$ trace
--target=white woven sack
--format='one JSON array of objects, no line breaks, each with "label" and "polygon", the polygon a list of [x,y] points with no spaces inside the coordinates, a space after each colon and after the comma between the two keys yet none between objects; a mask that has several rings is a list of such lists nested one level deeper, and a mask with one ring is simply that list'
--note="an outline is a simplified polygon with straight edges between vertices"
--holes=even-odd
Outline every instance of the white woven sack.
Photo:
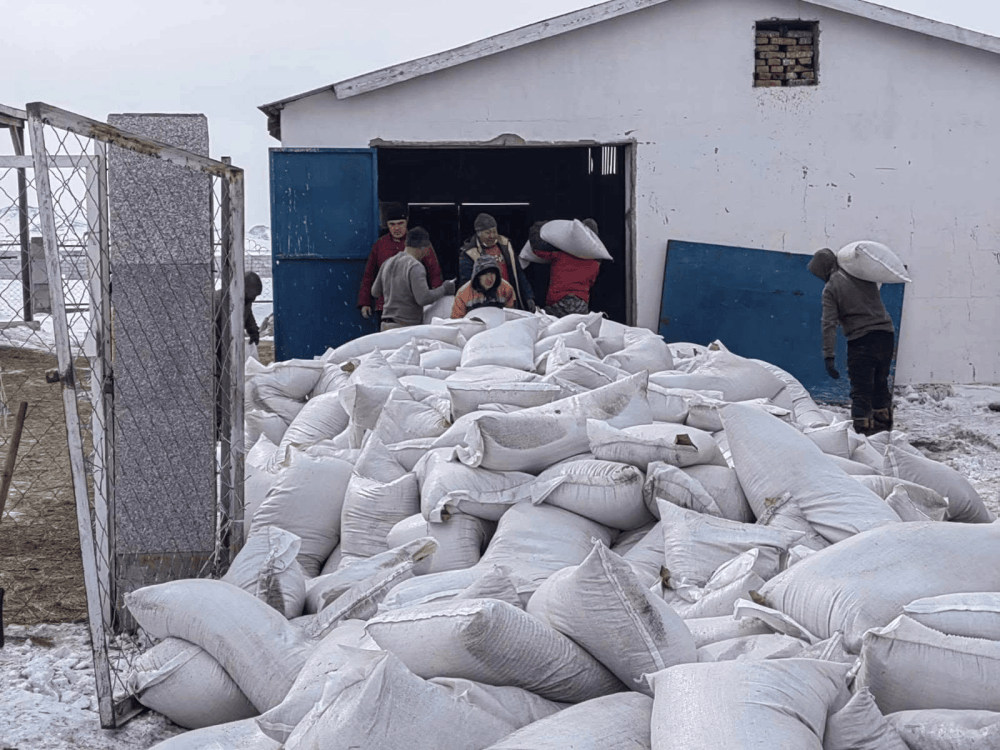
[{"label": "white woven sack", "polygon": [[298,560],[308,577],[315,576],[339,542],[341,513],[352,467],[349,463],[335,458],[315,457],[294,448],[288,448],[284,458],[280,463],[275,481],[263,502],[253,515],[250,528],[251,534],[260,529],[272,526],[291,532],[302,539]]},{"label": "white woven sack", "polygon": [[373,431],[385,445],[423,438],[436,438],[445,433],[451,424],[446,414],[425,403],[412,399],[404,389],[393,390],[383,406]]},{"label": "white woven sack", "polygon": [[892,250],[883,244],[871,241],[861,241],[847,244],[837,252],[837,262],[841,269],[852,276],[864,280],[877,283],[902,283],[911,281],[904,264]]},{"label": "white woven sack", "polygon": [[317,612],[361,582],[380,572],[394,568],[405,561],[420,562],[432,556],[436,551],[425,534],[393,545],[391,549],[368,558],[357,559],[352,557],[344,561],[334,570],[312,579],[308,582],[306,611],[310,613]]},{"label": "white woven sack", "polygon": [[662,525],[657,521],[638,543],[621,556],[627,562],[646,587],[651,589],[661,584],[661,572],[664,567],[664,557]]},{"label": "white woven sack", "polygon": [[246,454],[244,469],[244,533],[248,536],[253,515],[263,502],[267,494],[277,477],[278,463],[276,459],[277,446],[262,434],[257,441]]},{"label": "white woven sack", "polygon": [[282,701],[310,652],[306,636],[279,613],[250,594],[228,583],[207,579],[188,579],[145,587],[125,595],[125,602],[131,614],[150,637],[160,639],[172,636],[186,640],[202,648],[215,658],[259,711],[267,711]]},{"label": "white woven sack", "polygon": [[946,517],[949,505],[948,500],[943,497],[936,491],[903,479],[878,475],[864,475],[853,477],[885,500],[899,487],[902,487],[910,500],[918,509],[932,520],[943,521]]},{"label": "white woven sack", "polygon": [[221,580],[231,583],[252,594],[291,619],[302,614],[306,597],[306,580],[305,573],[296,558],[302,543],[298,536],[286,530],[272,526],[261,528],[250,534],[242,548]]},{"label": "white woven sack", "polygon": [[534,347],[534,355],[536,359],[541,355],[551,350],[557,342],[562,342],[564,347],[580,350],[596,357],[600,356],[595,347],[594,339],[588,331],[584,322],[578,323],[575,329],[567,332],[539,338]]},{"label": "white woven sack", "polygon": [[427,369],[434,369],[455,370],[460,366],[461,358],[461,351],[456,349],[454,350],[436,350],[426,352],[420,355],[418,363],[420,367]]},{"label": "white woven sack", "polygon": [[754,523],[755,517],[741,485],[736,471],[728,466],[707,464],[684,467],[683,472],[699,482],[706,492],[714,498],[722,513],[722,517],[747,523]]},{"label": "white woven sack", "polygon": [[710,434],[697,429],[671,423],[643,424],[619,429],[597,420],[587,420],[587,431],[590,449],[598,459],[628,463],[645,472],[651,462],[660,461],[683,467],[699,464],[725,464],[717,444]]},{"label": "white woven sack", "polygon": [[834,455],[826,454],[828,458],[833,465],[839,468],[845,473],[851,476],[872,475],[879,474],[880,471],[867,464],[838,456]]},{"label": "white woven sack", "polygon": [[531,498],[531,486],[536,476],[522,472],[499,472],[467,466],[463,463],[452,460],[454,451],[447,448],[438,448],[427,452],[416,464],[413,470],[419,482],[421,501],[421,514],[430,521],[441,522],[446,515],[460,512],[487,520],[498,520],[510,506],[523,502],[529,502]]},{"label": "white woven sack", "polygon": [[905,488],[901,486],[897,486],[885,500],[888,506],[894,510],[903,522],[921,522],[934,520],[921,510],[910,498]]},{"label": "white woven sack", "polygon": [[176,735],[155,745],[156,750],[206,750],[206,748],[220,748],[244,750],[280,750],[280,744],[263,734],[257,726],[255,719],[251,718],[196,730]]},{"label": "white woven sack", "polygon": [[652,698],[638,693],[624,692],[587,701],[567,708],[554,715],[526,726],[486,749],[489,750],[607,750],[647,750],[650,746],[650,720],[653,703]]},{"label": "white woven sack", "polygon": [[847,666],[811,659],[780,659],[762,661],[680,665],[649,676],[655,692],[651,728],[653,750],[691,750],[695,748],[721,748],[745,750],[771,750],[775,748],[802,750],[821,750],[828,712],[846,688]]},{"label": "white woven sack", "polygon": [[[797,498],[790,493],[786,493],[780,497],[767,499],[764,513],[757,520],[757,525],[777,530],[799,533],[800,537],[794,546],[803,546],[813,550],[820,550],[830,546],[830,542],[817,532],[808,519]],[[782,567],[788,567],[787,559]],[[928,520],[925,516],[922,520]]]},{"label": "white woven sack", "polygon": [[495,527],[493,523],[464,513],[449,514],[439,522],[431,523],[419,513],[396,524],[388,535],[388,543],[394,547],[416,538],[431,537],[438,543],[438,548],[434,555],[423,560],[414,570],[414,575],[420,575],[468,568],[477,563]]},{"label": "white woven sack", "polygon": [[[420,576],[401,583],[388,594],[380,606],[380,612],[401,609],[434,602],[442,602],[454,600],[471,587],[478,583],[480,579],[492,570],[492,568],[473,566],[472,568],[455,570]],[[530,590],[523,598],[530,598]]]},{"label": "white woven sack", "polygon": [[[821,639],[829,638],[838,630],[844,633],[846,646],[853,654],[858,652],[864,631],[886,625],[903,611],[904,606],[920,598],[947,594],[1000,589],[1000,524],[949,524],[930,522],[889,525],[862,533],[810,555],[769,581],[760,592],[769,606],[790,616]],[[977,571],[976,576],[969,576],[969,570]]]},{"label": "white woven sack", "polygon": [[381,647],[393,653],[416,674],[427,679],[442,676],[456,677],[492,685],[508,685],[522,688],[549,700],[579,702],[619,691],[623,687],[618,679],[580,646],[532,616],[509,604],[497,600],[482,599],[428,604],[384,612],[368,622],[367,631]]},{"label": "white woven sack", "polygon": [[261,436],[266,436],[269,442],[276,445],[280,442],[289,424],[281,416],[258,409],[252,409],[245,412],[245,441],[248,451],[258,442]]},{"label": "white woven sack", "polygon": [[649,464],[643,492],[647,507],[655,517],[659,517],[658,499],[662,499],[681,507],[709,515],[745,523],[753,523],[755,519],[740,485],[734,470],[724,466],[708,465],[689,466],[683,469],[661,461],[654,461]]},{"label": "white woven sack", "polygon": [[145,706],[167,717],[176,724],[188,729],[194,729],[237,721],[255,716],[258,712],[218,662],[200,647],[178,638],[171,637],[160,642],[134,659],[126,679],[129,691]]},{"label": "white woven sack", "polygon": [[612,551],[621,556],[626,554],[639,544],[658,522],[655,518],[651,518],[647,523],[634,529],[620,533],[614,541],[611,546]]},{"label": "white woven sack", "polygon": [[350,419],[342,404],[337,392],[322,394],[308,400],[285,431],[279,445],[279,451],[289,446],[306,447],[327,439],[333,439],[347,427]]},{"label": "white woven sack", "polygon": [[944,634],[920,624],[905,615],[900,616],[884,627],[871,629],[864,635],[856,686],[869,688],[883,713],[923,709],[994,710],[1000,703],[1000,650],[996,642]]},{"label": "white woven sack", "polygon": [[635,690],[651,693],[641,676],[676,664],[696,661],[696,653],[693,638],[682,620],[667,603],[644,588],[627,563],[599,542],[595,542],[592,551],[582,563],[556,572],[541,585],[528,603],[527,612],[575,641],[607,667],[626,685]]},{"label": "white woven sack", "polygon": [[925,710],[897,712],[887,715],[887,719],[897,730],[909,748],[918,748],[922,750],[993,750],[1000,746],[1000,712],[989,711],[929,709]]},{"label": "white woven sack", "polygon": [[664,563],[669,573],[668,586],[677,589],[705,586],[719,566],[747,551],[755,548],[760,551],[752,569],[766,581],[779,573],[783,557],[802,537],[801,533],[769,528],[754,524],[747,524],[707,515],[660,500],[658,502],[664,539]]},{"label": "white woven sack", "polygon": [[507,566],[495,565],[487,571],[465,589],[455,596],[453,600],[484,599],[494,599],[506,602],[520,609],[525,609],[526,605],[525,598],[530,599],[530,594],[523,597],[518,593],[519,579]]},{"label": "white woven sack", "polygon": [[849,433],[852,423],[848,421],[840,421],[827,426],[815,428],[807,428],[802,432],[826,454],[838,456],[847,459],[851,459],[852,451],[849,438]]},{"label": "white woven sack", "polygon": [[870,691],[866,688],[859,689],[845,706],[828,717],[824,741],[823,750],[910,750],[898,732],[881,713]]},{"label": "white woven sack", "polygon": [[418,482],[414,474],[408,473],[394,480],[384,481],[373,479],[354,473],[350,479],[344,498],[341,526],[341,546],[344,555],[369,557],[388,550],[387,536],[395,524],[419,511],[420,501]]},{"label": "white woven sack", "polygon": [[322,357],[322,361],[339,364],[353,358],[361,357],[378,349],[386,351],[397,349],[415,337],[438,340],[455,345],[462,330],[458,327],[443,325],[422,325],[407,327],[371,334],[354,339],[332,350],[328,350]]},{"label": "white woven sack", "polygon": [[582,323],[589,334],[595,339],[602,334],[602,330],[607,320],[600,311],[582,314],[576,313],[553,319],[541,333],[540,339],[573,331]]},{"label": "white woven sack", "polygon": [[812,442],[795,428],[770,415],[752,407],[734,403],[723,408],[722,415],[734,466],[749,503],[758,517],[765,513],[768,498],[777,498],[789,493],[794,497],[811,525],[828,541],[837,542],[859,532],[899,521],[899,517],[875,494],[852,479]]},{"label": "white woven sack", "polygon": [[974,592],[945,595],[915,600],[904,607],[904,613],[916,622],[945,634],[1000,642],[1000,592]]},{"label": "white woven sack", "polygon": [[695,392],[682,389],[667,389],[650,382],[648,389],[648,397],[654,421],[663,422],[684,423],[690,410],[689,401],[689,396]]},{"label": "white woven sack", "polygon": [[310,399],[325,393],[338,391],[349,382],[350,374],[348,370],[353,369],[353,365],[349,365],[346,370],[343,364],[336,364],[328,362],[324,362],[323,372],[313,389],[309,394]]},{"label": "white woven sack", "polygon": [[781,380],[758,363],[726,351],[710,351],[697,360],[697,367],[689,373],[673,372],[664,372],[651,376],[651,382],[669,388],[685,388],[701,391],[721,391],[724,400],[731,402],[747,401],[760,398],[772,399],[786,386]]},{"label": "white woven sack", "polygon": [[614,260],[597,235],[576,218],[572,220],[554,220],[546,222],[541,228],[540,233],[541,239],[559,249],[569,254],[582,259],[609,260]]},{"label": "white woven sack", "polygon": [[651,375],[673,369],[673,362],[669,347],[660,336],[650,336],[644,338],[641,342],[630,345],[617,352],[604,357],[603,362],[608,365],[615,367],[631,374],[645,371]]},{"label": "white woven sack", "polygon": [[469,383],[446,383],[451,402],[451,414],[456,419],[479,409],[484,404],[508,404],[523,408],[538,406],[552,402],[561,396],[561,388],[547,383],[537,382],[490,382],[481,381]]},{"label": "white woven sack", "polygon": [[948,500],[949,506],[946,520],[967,523],[991,523],[995,518],[986,506],[972,484],[959,472],[947,465],[922,456],[912,454],[894,445],[889,445],[886,449],[883,473],[933,489]]},{"label": "white woven sack", "polygon": [[599,357],[584,350],[570,347],[564,344],[560,337],[556,337],[554,345],[548,350],[536,356],[534,363],[534,371],[543,376],[555,371],[571,362],[580,360],[592,363],[602,363]]},{"label": "white woven sack", "polygon": [[285,741],[299,722],[322,697],[327,676],[336,673],[349,665],[355,649],[379,651],[379,647],[365,631],[365,622],[357,620],[348,620],[341,623],[316,644],[284,699],[280,704],[257,718],[257,724],[266,735],[279,743]]},{"label": "white woven sack", "polygon": [[762,621],[750,618],[737,619],[731,615],[724,616],[685,619],[685,623],[693,637],[695,644],[698,649],[711,644],[736,639],[752,635],[766,635],[774,632]]},{"label": "white woven sack", "polygon": [[322,697],[290,735],[283,747],[289,750],[348,750],[352,748],[413,748],[417,750],[438,750],[443,747],[458,750],[476,750],[518,728],[470,703],[454,692],[416,677],[392,653],[355,652],[353,664],[327,679]]},{"label": "white woven sack", "polygon": [[783,634],[770,633],[739,636],[728,640],[720,641],[698,648],[696,662],[707,663],[731,661],[751,662],[772,659],[786,659],[799,657],[807,644],[802,640]]},{"label": "white woven sack", "polygon": [[610,529],[569,511],[545,505],[518,504],[510,508],[499,521],[495,535],[476,567],[483,572],[497,565],[505,566],[522,579],[533,590],[557,570],[582,562],[590,552],[595,538],[609,547],[614,534]]},{"label": "white woven sack", "polygon": [[[544,382],[566,382],[574,384],[587,390],[591,390],[608,385],[628,376],[626,372],[597,361],[576,359],[553,368],[548,364]],[[650,402],[652,408],[652,398]]]},{"label": "white woven sack", "polygon": [[560,461],[589,450],[588,420],[599,420],[612,427],[625,427],[638,424],[649,424],[651,417],[646,393],[647,377],[645,373],[640,373],[591,392],[510,414],[485,415],[475,420],[466,433],[464,446],[458,448],[457,457],[467,465],[501,471],[521,471],[537,473]]},{"label": "white woven sack", "polygon": [[753,569],[756,564],[759,553],[757,548],[741,554],[719,567],[713,574],[706,585],[701,589],[689,588],[675,591],[666,587],[659,581],[654,587],[654,592],[658,592],[678,613],[684,620],[723,616],[732,613],[737,602],[743,599],[750,599],[763,586],[764,581]]},{"label": "white woven sack", "polygon": [[462,368],[475,366],[498,365],[526,371],[532,370],[534,366],[534,345],[537,337],[540,321],[535,317],[505,323],[477,335],[466,345],[462,352],[461,363]]},{"label": "white woven sack", "polygon": [[324,364],[318,360],[291,359],[264,366],[257,361],[248,361],[246,367],[246,375],[255,385],[258,397],[266,402],[273,396],[277,396],[297,401],[304,401],[323,373]]},{"label": "white woven sack", "polygon": [[423,325],[429,325],[434,318],[449,318],[454,304],[454,295],[446,295],[430,304],[424,307],[422,321]]},{"label": "white woven sack", "polygon": [[795,377],[781,368],[764,360],[752,359],[751,361],[761,366],[780,380],[785,386],[784,392],[786,397],[791,400],[795,422],[802,427],[818,427],[829,424],[829,420],[823,415],[809,393]]},{"label": "white woven sack", "polygon": [[547,265],[551,264],[551,261],[546,259],[541,258],[534,253],[530,241],[526,241],[518,255],[519,263],[522,269],[526,268],[532,263]]},{"label": "white woven sack", "polygon": [[622,530],[637,529],[653,520],[643,501],[643,475],[636,467],[627,464],[596,460],[568,460],[543,471],[532,486],[532,504],[544,503],[573,512],[609,527]]},{"label": "white woven sack", "polygon": [[[413,569],[417,563],[412,560],[406,560],[391,568],[379,571],[353,586],[345,593],[331,601],[318,612],[307,632],[312,638],[321,638],[337,627],[341,622],[348,620],[367,620],[376,614],[381,603],[395,587],[414,577]],[[425,539],[430,555],[436,550],[436,543],[431,539]]]}]

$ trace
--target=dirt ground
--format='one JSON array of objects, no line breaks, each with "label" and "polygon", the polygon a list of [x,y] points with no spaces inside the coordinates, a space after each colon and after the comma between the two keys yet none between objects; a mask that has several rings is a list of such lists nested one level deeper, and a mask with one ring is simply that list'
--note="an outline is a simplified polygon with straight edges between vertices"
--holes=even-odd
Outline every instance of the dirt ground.
[{"label": "dirt ground", "polygon": [[10,623],[72,622],[86,619],[86,605],[74,499],[69,465],[61,386],[45,382],[45,373],[57,367],[55,356],[27,349],[0,348],[0,372],[2,376],[4,403],[10,413],[0,419],[0,466],[6,459],[19,402],[28,402],[26,418],[5,511],[0,520],[0,588],[4,589],[4,621]]}]

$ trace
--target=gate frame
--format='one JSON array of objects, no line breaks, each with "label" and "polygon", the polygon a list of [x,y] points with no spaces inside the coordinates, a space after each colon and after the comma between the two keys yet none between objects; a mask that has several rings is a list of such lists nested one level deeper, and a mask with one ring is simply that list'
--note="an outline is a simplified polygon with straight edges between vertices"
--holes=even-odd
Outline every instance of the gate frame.
[{"label": "gate frame", "polygon": [[[143,709],[133,695],[115,703],[108,650],[108,627],[115,597],[109,567],[115,559],[108,503],[114,492],[113,472],[106,470],[114,450],[109,429],[113,422],[113,374],[111,370],[110,300],[105,293],[109,261],[110,230],[108,217],[107,144],[220,179],[223,211],[222,224],[220,278],[229,287],[230,309],[226,323],[230,332],[242,331],[244,286],[243,266],[245,175],[241,168],[131,133],[101,122],[36,101],[26,107],[46,265],[50,279],[61,280],[61,265],[49,168],[59,166],[46,152],[44,125],[88,138],[95,144],[96,173],[88,172],[88,201],[96,197],[100,262],[99,311],[91,327],[97,344],[91,372],[93,391],[102,395],[93,402],[96,421],[99,407],[103,409],[104,434],[100,446],[95,434],[94,449],[100,460],[95,460],[95,513],[104,516],[106,522],[96,524],[100,538],[95,539],[90,508],[83,437],[77,406],[77,383],[63,290],[51,295],[59,380],[61,384],[84,575],[101,727],[118,728]],[[242,546],[244,453],[243,442],[243,367],[245,348],[243,335],[230,335],[228,354],[234,376],[227,393],[230,433],[222,436],[222,460],[218,470],[222,487],[217,502],[229,524],[223,550],[231,560]],[[107,564],[102,567],[97,544]],[[96,288],[89,277],[92,299]]]}]

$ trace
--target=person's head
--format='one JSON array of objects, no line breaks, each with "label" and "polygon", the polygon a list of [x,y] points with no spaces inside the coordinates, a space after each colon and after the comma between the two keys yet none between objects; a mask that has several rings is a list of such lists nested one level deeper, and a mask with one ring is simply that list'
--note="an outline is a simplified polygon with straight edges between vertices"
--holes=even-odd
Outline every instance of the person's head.
[{"label": "person's head", "polygon": [[483,255],[475,261],[473,269],[472,284],[473,288],[483,294],[489,294],[495,291],[499,287],[502,277],[498,263],[495,257],[487,255]]},{"label": "person's head", "polygon": [[406,232],[405,249],[406,252],[418,260],[422,260],[430,250],[431,244],[428,232],[423,227],[415,227]]},{"label": "person's head", "polygon": [[499,236],[496,219],[487,213],[479,213],[474,222],[474,229],[479,239],[480,244],[485,247],[493,247],[497,242]]},{"label": "person's head", "polygon": [[251,271],[245,273],[244,280],[244,294],[246,303],[251,303],[263,292],[263,287],[261,279],[257,273]]},{"label": "person's head", "polygon": [[832,274],[837,270],[838,266],[836,255],[830,248],[822,248],[815,253],[807,266],[808,270],[825,282],[829,280]]},{"label": "person's head", "polygon": [[407,222],[408,218],[406,205],[398,202],[387,203],[384,209],[384,213],[387,226],[389,233],[393,239],[398,240],[405,238],[407,230]]},{"label": "person's head", "polygon": [[591,218],[587,218],[582,221],[582,224],[593,232],[595,235],[599,235],[598,229],[598,225],[596,221]]}]

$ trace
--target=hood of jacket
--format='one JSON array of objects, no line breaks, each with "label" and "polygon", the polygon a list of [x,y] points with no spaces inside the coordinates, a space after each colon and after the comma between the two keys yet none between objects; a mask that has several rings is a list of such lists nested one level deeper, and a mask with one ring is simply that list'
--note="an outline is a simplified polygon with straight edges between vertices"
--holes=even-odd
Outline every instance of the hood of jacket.
[{"label": "hood of jacket", "polygon": [[838,268],[837,258],[834,252],[828,248],[823,248],[815,253],[809,262],[807,267],[810,272],[825,282],[829,281],[830,277]]},{"label": "hood of jacket", "polygon": [[[495,256],[488,255],[481,255],[474,263],[472,278],[472,287],[481,293],[486,294],[499,288],[502,279],[502,275],[499,264]],[[481,283],[480,278],[483,274],[490,271],[495,272],[497,281],[491,289],[485,289]]]}]

